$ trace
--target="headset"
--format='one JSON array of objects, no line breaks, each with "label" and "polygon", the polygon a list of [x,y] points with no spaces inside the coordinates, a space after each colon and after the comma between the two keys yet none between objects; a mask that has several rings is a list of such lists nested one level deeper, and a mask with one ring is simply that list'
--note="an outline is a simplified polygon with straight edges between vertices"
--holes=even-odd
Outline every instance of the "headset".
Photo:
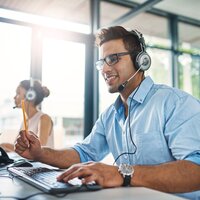
[{"label": "headset", "polygon": [[[37,96],[36,93],[35,89],[34,88],[34,81],[31,77],[30,80],[30,86],[28,90],[26,91],[25,96],[25,100],[29,101],[30,102],[35,100]],[[19,107],[19,105],[15,105],[17,106],[13,106],[13,109],[15,109]]]},{"label": "headset", "polygon": [[131,59],[135,67],[136,71],[131,77],[120,85],[119,84],[118,91],[120,92],[124,90],[124,89],[131,79],[133,79],[139,71],[145,71],[149,69],[151,64],[151,59],[147,52],[146,51],[145,42],[143,37],[141,33],[136,30],[133,30],[129,31],[130,35],[134,35],[134,39],[136,37],[141,47],[141,51],[137,52],[133,52],[131,55],[130,53]]},{"label": "headset", "polygon": [[145,42],[143,35],[139,31],[135,30],[128,31],[131,32],[129,33],[135,36],[139,42],[141,47],[141,51],[138,53],[137,53],[136,57],[133,58],[133,56],[131,57],[136,69],[136,70],[145,71],[149,69],[151,65],[151,59],[149,55],[146,51],[146,47]]},{"label": "headset", "polygon": [[25,99],[28,101],[32,101],[36,99],[36,91],[34,89],[34,81],[31,77],[30,79],[30,87],[27,91],[25,95]]}]

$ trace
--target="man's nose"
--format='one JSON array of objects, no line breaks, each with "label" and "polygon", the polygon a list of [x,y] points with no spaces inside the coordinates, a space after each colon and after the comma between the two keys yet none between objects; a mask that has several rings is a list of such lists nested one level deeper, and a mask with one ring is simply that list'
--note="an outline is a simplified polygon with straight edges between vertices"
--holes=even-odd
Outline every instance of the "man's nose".
[{"label": "man's nose", "polygon": [[112,70],[112,66],[109,66],[105,61],[104,64],[102,66],[102,73],[104,73]]}]

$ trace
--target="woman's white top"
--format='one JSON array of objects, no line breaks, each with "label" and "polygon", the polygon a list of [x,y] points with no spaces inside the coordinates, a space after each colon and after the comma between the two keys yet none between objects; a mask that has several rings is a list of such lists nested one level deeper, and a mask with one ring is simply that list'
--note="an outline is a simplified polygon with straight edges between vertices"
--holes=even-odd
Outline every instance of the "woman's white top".
[{"label": "woman's white top", "polygon": [[[40,111],[39,110],[36,114],[31,117],[28,121],[28,130],[32,132],[38,136],[39,136],[40,122],[41,117],[45,114],[46,113],[44,113]],[[47,144],[44,146],[52,147],[53,149],[54,145],[54,137],[53,122],[52,123],[52,128],[50,134],[48,138]],[[21,129],[21,131],[24,126],[22,123]]]}]

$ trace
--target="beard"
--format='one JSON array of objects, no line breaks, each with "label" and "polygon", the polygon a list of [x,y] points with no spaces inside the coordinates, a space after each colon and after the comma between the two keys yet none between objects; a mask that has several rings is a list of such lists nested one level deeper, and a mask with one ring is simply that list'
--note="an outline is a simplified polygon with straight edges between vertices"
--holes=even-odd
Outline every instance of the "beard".
[{"label": "beard", "polygon": [[111,93],[115,93],[119,92],[118,89],[118,87],[113,87],[108,85],[107,88],[108,86],[108,92]]}]

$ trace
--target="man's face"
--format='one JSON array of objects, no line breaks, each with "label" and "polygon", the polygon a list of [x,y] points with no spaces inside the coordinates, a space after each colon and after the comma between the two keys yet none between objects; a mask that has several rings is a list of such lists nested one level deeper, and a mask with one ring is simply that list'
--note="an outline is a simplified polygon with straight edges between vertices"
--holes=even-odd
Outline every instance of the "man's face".
[{"label": "man's face", "polygon": [[[108,87],[109,92],[112,93],[118,92],[118,87],[131,77],[134,73],[135,72],[131,58],[129,54],[121,56],[118,56],[118,62],[117,62],[111,66],[109,66],[105,61],[103,64],[101,72],[104,79]],[[122,39],[116,39],[104,43],[99,49],[100,55],[100,59],[104,59],[106,57],[110,55],[119,53],[124,52],[128,52],[125,48]]]}]

